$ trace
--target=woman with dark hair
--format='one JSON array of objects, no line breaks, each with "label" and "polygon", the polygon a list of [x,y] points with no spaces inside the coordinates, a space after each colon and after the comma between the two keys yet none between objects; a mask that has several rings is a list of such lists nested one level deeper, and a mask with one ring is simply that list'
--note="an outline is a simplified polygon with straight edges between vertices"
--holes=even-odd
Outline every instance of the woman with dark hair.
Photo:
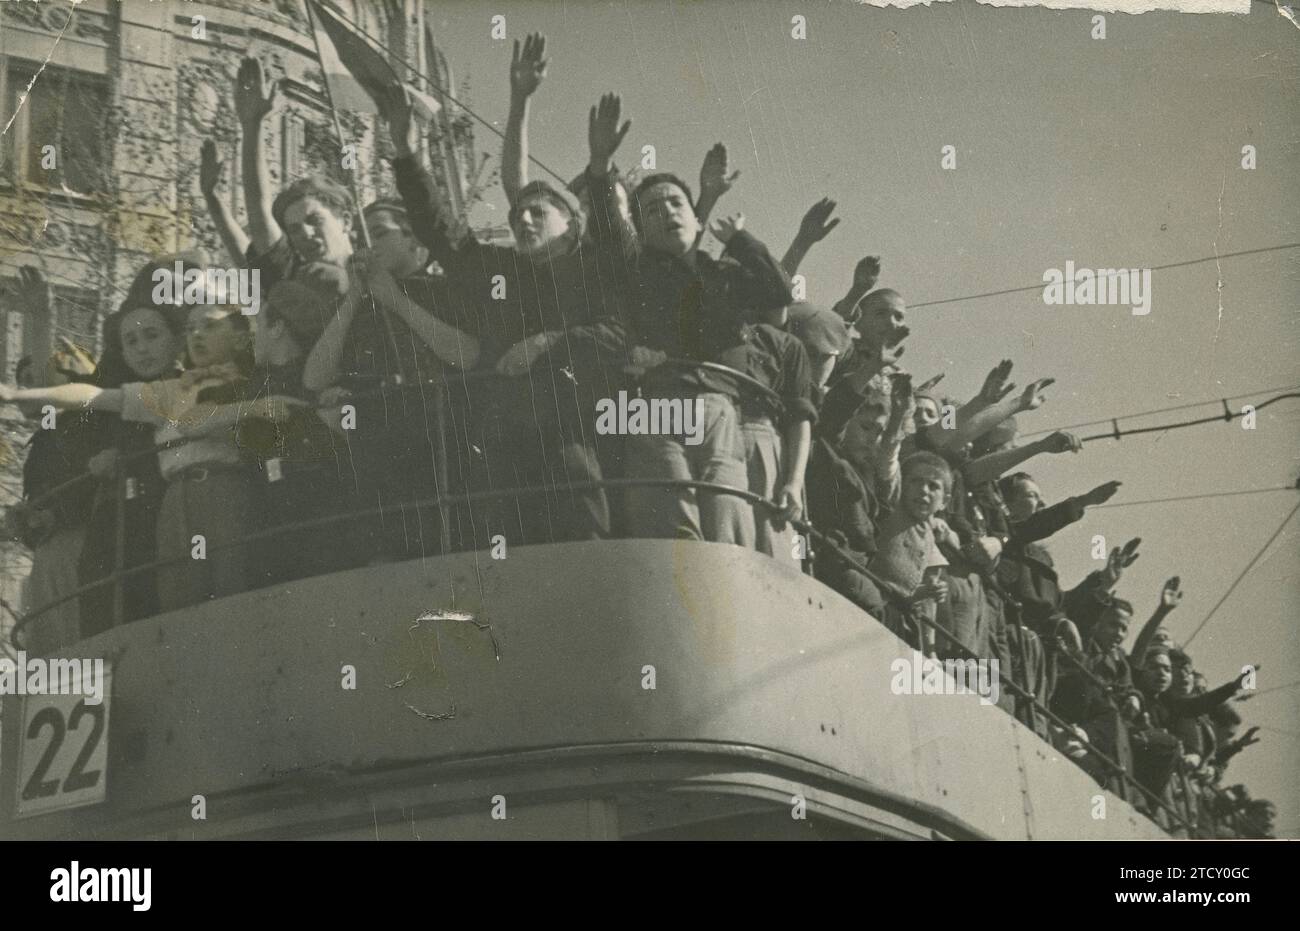
[{"label": "woman with dark hair", "polygon": [[[80,583],[84,586],[109,576],[113,571],[149,564],[156,559],[156,531],[159,507],[166,487],[153,451],[155,430],[149,424],[125,421],[111,413],[91,413],[96,420],[100,451],[90,459],[89,468],[99,481],[79,566]],[[175,378],[181,374],[179,359],[184,349],[184,316],[179,308],[138,303],[129,297],[120,310],[104,321],[105,350],[92,382],[99,388],[120,388],[123,384]],[[155,575],[142,571],[122,580],[121,609],[117,610],[116,586],[106,584],[83,593],[81,600],[81,636],[92,636],[119,622],[150,616],[158,611]]]},{"label": "woman with dark hair", "polygon": [[158,558],[169,562],[157,572],[159,609],[168,611],[246,590],[249,580],[247,550],[235,544],[254,527],[256,486],[235,439],[241,417],[251,415],[279,421],[302,402],[277,396],[263,398],[255,404],[242,403],[243,390],[253,366],[248,319],[237,305],[196,305],[187,315],[187,371],[179,378],[124,383],[119,389],[79,384],[44,390],[14,390],[0,385],[0,400],[32,401],[67,409],[87,408],[120,414],[123,420],[152,425],[160,472],[167,485],[157,515]]}]

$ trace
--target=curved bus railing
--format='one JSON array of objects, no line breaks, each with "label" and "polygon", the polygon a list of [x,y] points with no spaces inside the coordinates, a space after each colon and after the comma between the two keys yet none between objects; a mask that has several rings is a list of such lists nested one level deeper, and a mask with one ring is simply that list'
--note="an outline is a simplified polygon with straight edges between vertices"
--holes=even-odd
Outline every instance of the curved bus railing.
[{"label": "curved bus railing", "polygon": [[[539,484],[450,494],[346,511],[266,528],[209,548],[208,554],[228,552],[291,533],[417,508],[450,509],[478,502],[554,494],[641,487],[677,488],[734,496],[755,507],[779,511],[778,504],[746,489],[698,480],[606,478],[596,481]],[[1090,742],[1081,743],[1086,755],[1094,758],[1125,800],[1142,797],[1150,806],[1146,813],[1166,831],[1172,827],[1157,820],[1160,813],[1189,837],[1200,836],[1199,823],[1208,821],[1213,830],[1223,824],[1218,817],[1202,818],[1180,751],[1176,756],[1174,777],[1182,810],[1144,787],[1129,772],[1127,725],[1111,694],[1112,687],[1089,671],[1067,650],[1044,644],[1103,693],[1114,717],[1120,760],[1112,759]],[[124,581],[191,561],[184,555],[123,567],[125,535],[124,504],[127,499],[125,465],[177,447],[173,442],[117,458],[111,478],[117,489],[114,570],[22,615],[10,631],[10,642],[16,649],[24,649],[23,635],[37,621],[63,605],[111,585],[114,589],[114,627],[122,623]],[[902,602],[890,592],[889,585],[831,537],[801,518],[787,521],[816,546],[810,548],[810,562],[815,562],[817,546],[834,552],[836,558],[877,584],[887,601],[901,608]],[[448,488],[446,460],[447,387],[431,380],[420,387],[430,390],[438,430],[435,438],[435,488]],[[1074,727],[1041,703],[1026,684],[998,670],[999,684],[1021,700],[1031,716],[1029,726],[1037,733],[1034,717],[1040,716],[1064,734],[1073,733]],[[706,368],[729,377],[757,395],[779,417],[781,401],[774,391],[749,376],[720,364],[669,360],[674,367]],[[946,641],[948,650],[966,661],[982,659],[941,624],[914,614],[913,618]],[[106,477],[86,472],[24,503],[31,507],[49,501],[87,481],[104,481]],[[350,394],[351,399],[409,387],[398,382]],[[441,520],[443,554],[451,552],[447,520]],[[1214,799],[1228,801],[1226,793],[1211,786]],[[1236,829],[1241,813],[1233,811],[1228,825]]]}]

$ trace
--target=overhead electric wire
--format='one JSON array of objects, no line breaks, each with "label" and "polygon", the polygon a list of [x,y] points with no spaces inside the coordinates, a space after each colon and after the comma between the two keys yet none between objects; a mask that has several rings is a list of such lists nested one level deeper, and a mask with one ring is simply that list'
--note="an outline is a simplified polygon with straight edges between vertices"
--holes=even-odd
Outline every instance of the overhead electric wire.
[{"label": "overhead electric wire", "polygon": [[1300,385],[1287,385],[1254,390],[1235,395],[1155,409],[1123,415],[1022,433],[1017,434],[1022,437],[1033,436],[1060,431],[1067,431],[1081,428],[1150,416],[1157,414],[1189,409],[1241,399],[1274,392],[1290,392],[1300,390]]},{"label": "overhead electric wire", "polygon": [[1184,643],[1188,646],[1213,617],[1219,608],[1231,595],[1240,583],[1251,570],[1282,532],[1291,519],[1300,509],[1300,503],[1297,503],[1286,516],[1274,532],[1259,550],[1233,582],[1228,589]]},{"label": "overhead electric wire", "polygon": [[[1289,243],[1216,255],[1157,266],[1150,267],[1150,271],[1159,271],[1250,255],[1300,248],[1300,243]],[[934,306],[1030,291],[1041,291],[1045,285],[1040,283],[1033,285],[999,290],[936,300],[907,304],[909,309]]]},{"label": "overhead electric wire", "polygon": [[[1079,438],[1080,442],[1088,442],[1105,439],[1119,440],[1126,436],[1138,435],[1155,432],[1166,432],[1171,430],[1217,422],[1229,422],[1247,415],[1243,412],[1234,413],[1226,409],[1224,414],[1167,424],[1121,430],[1116,421],[1111,432]],[[1251,405],[1256,412],[1272,404],[1285,399],[1300,398],[1300,392],[1288,392]]]}]

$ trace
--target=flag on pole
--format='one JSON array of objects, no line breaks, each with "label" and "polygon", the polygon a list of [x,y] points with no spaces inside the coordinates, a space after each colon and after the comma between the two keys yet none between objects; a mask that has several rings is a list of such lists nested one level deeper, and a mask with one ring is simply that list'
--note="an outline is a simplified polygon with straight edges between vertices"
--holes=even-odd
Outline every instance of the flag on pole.
[{"label": "flag on pole", "polygon": [[[316,38],[321,66],[334,106],[338,109],[382,115],[386,90],[394,84],[400,85],[404,83],[385,58],[362,33],[355,31],[329,6],[317,0],[306,0],[314,16]],[[440,104],[431,96],[412,88],[408,88],[415,105],[417,118],[427,123],[440,110]]]}]

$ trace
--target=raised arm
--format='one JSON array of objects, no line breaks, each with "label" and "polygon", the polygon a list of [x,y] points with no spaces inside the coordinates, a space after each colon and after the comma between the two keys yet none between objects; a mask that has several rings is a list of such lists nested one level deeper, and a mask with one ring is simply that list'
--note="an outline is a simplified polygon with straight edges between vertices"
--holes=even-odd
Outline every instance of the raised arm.
[{"label": "raised arm", "polygon": [[730,190],[741,174],[739,170],[729,172],[728,154],[724,143],[718,142],[707,152],[701,167],[699,183],[700,194],[695,209],[696,215],[702,230],[707,228],[709,216],[722,196]]},{"label": "raised arm", "polygon": [[[1244,670],[1238,677],[1213,690],[1197,695],[1184,698],[1174,698],[1170,700],[1171,710],[1180,717],[1193,717],[1208,713],[1216,707],[1230,700],[1241,690],[1242,684],[1248,673]],[[1252,668],[1257,671],[1260,667],[1256,663]]]},{"label": "raised arm", "polygon": [[818,430],[822,435],[833,438],[838,436],[865,401],[869,383],[872,378],[897,361],[904,351],[901,344],[893,347],[875,346],[863,346],[861,354],[856,357],[861,361],[849,373],[833,382],[824,399],[819,411]]},{"label": "raised arm", "polygon": [[1045,378],[1034,382],[1019,395],[1009,394],[993,404],[985,406],[964,420],[959,414],[956,428],[952,430],[939,430],[929,429],[938,446],[947,450],[958,450],[979,437],[1009,417],[1019,413],[1037,409],[1046,401],[1044,390],[1055,382],[1053,378]]},{"label": "raised arm", "polygon": [[900,455],[901,445],[906,434],[906,423],[911,420],[914,412],[914,400],[912,392],[911,376],[906,373],[896,373],[891,376],[890,412],[885,429],[880,438],[879,452],[875,459],[875,493],[880,500],[891,507],[896,504],[901,494],[901,476]]},{"label": "raised arm", "polygon": [[629,260],[635,256],[637,245],[630,232],[620,220],[613,173],[613,157],[631,127],[630,119],[619,125],[621,117],[621,99],[615,94],[605,94],[589,114],[589,161],[586,171],[590,194],[590,233],[616,273],[625,271]]},{"label": "raised arm", "polygon": [[969,484],[973,486],[993,481],[1014,467],[1041,453],[1079,452],[1082,444],[1071,434],[1059,431],[1043,438],[1023,445],[991,453],[967,464],[962,471]]},{"label": "raised arm", "polygon": [[1144,666],[1147,651],[1157,630],[1168,615],[1176,608],[1184,593],[1179,588],[1180,578],[1176,576],[1166,581],[1161,593],[1161,599],[1152,615],[1138,634],[1134,646],[1129,655],[1130,663],[1134,668],[1140,668]]},{"label": "raised arm", "polygon": [[250,57],[242,61],[235,83],[235,104],[242,131],[241,157],[245,202],[252,244],[258,254],[266,253],[284,234],[272,213],[272,197],[267,160],[262,139],[262,127],[265,117],[270,113],[276,93],[275,81],[267,85],[260,62]]},{"label": "raised arm", "polygon": [[856,322],[858,314],[858,305],[867,294],[874,288],[880,274],[881,266],[879,257],[867,256],[861,260],[855,268],[853,282],[844,297],[834,305],[833,310],[850,323]]},{"label": "raised arm", "polygon": [[223,170],[215,142],[209,139],[204,141],[201,148],[200,169],[200,189],[209,214],[234,265],[243,265],[250,241],[248,236],[235,220],[229,205],[217,195],[217,187]]},{"label": "raised arm", "polygon": [[396,156],[393,162],[396,185],[406,208],[412,232],[448,274],[453,274],[466,248],[474,244],[473,236],[458,221],[428,171],[420,164],[416,154],[419,150],[420,128],[411,96],[405,86],[393,85],[389,89],[385,108]]},{"label": "raised arm", "polygon": [[736,214],[713,223],[711,231],[724,245],[723,255],[736,261],[739,266],[738,274],[732,283],[732,298],[736,305],[758,314],[777,308],[783,308],[793,302],[790,280],[783,267],[772,256],[764,244],[744,229],[744,215]]},{"label": "raised arm", "polygon": [[[1012,361],[1004,359],[988,373],[979,393],[956,411],[956,423],[959,427],[968,424],[972,418],[1008,397],[1015,388],[1015,383],[1008,380],[1013,366]],[[929,427],[932,445],[942,448],[960,449],[950,431],[940,434],[937,428]]]},{"label": "raised arm", "polygon": [[180,426],[181,432],[188,437],[214,436],[236,430],[244,419],[253,418],[278,422],[288,420],[294,409],[310,407],[307,402],[297,398],[278,395],[271,395],[247,401],[224,404],[198,404],[189,412],[189,416]]},{"label": "raised arm", "polygon": [[802,218],[798,232],[781,260],[781,264],[788,275],[793,276],[813,245],[819,242],[839,224],[840,220],[830,218],[836,207],[836,202],[827,198],[823,198],[812,206]]},{"label": "raised arm", "polygon": [[518,193],[528,182],[528,122],[530,98],[546,77],[548,62],[545,58],[545,37],[538,32],[526,36],[521,49],[520,41],[515,39],[510,72],[510,105],[502,154],[501,180],[509,202],[513,205]]},{"label": "raised arm", "polygon": [[1115,494],[1121,485],[1117,480],[1100,485],[1081,496],[1068,498],[1054,505],[1039,510],[1022,521],[1015,522],[1012,526],[1012,536],[1020,543],[1029,543],[1046,539],[1065,527],[1081,519],[1087,506],[1103,503]]}]

